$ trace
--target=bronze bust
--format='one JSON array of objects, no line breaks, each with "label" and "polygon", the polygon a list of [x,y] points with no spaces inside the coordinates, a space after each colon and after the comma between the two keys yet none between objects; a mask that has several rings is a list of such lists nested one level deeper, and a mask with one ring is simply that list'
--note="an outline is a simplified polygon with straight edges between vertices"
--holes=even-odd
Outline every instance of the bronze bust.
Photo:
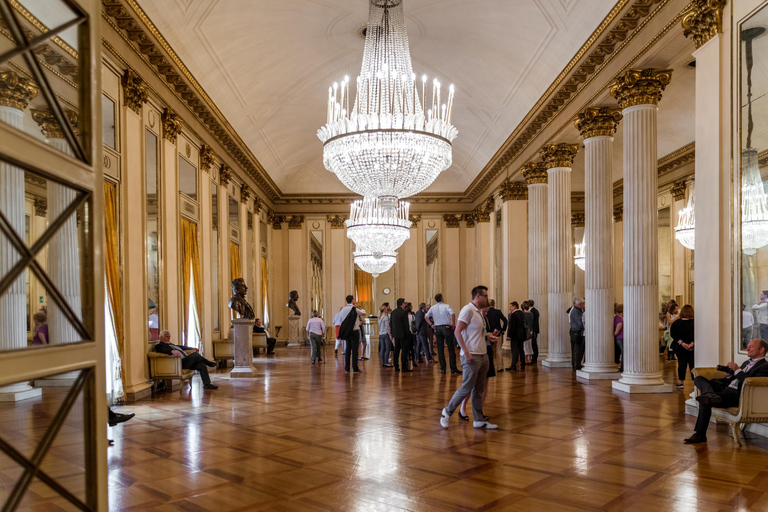
[{"label": "bronze bust", "polygon": [[252,306],[246,301],[246,293],[248,289],[243,278],[238,278],[232,281],[232,287],[233,295],[230,299],[228,304],[229,308],[236,312],[241,318],[254,319],[255,315]]},{"label": "bronze bust", "polygon": [[300,311],[296,303],[299,297],[298,292],[295,290],[291,291],[289,296],[289,300],[286,304],[286,308],[287,307],[293,310],[293,314],[297,316],[301,315]]}]

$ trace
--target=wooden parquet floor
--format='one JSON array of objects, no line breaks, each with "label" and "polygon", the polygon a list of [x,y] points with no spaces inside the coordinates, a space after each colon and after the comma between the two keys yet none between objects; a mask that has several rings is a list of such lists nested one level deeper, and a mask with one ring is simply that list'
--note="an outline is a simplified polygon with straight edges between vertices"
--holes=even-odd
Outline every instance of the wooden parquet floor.
[{"label": "wooden parquet floor", "polygon": [[[689,380],[684,393],[630,396],[612,391],[608,381],[581,383],[569,369],[528,369],[524,372],[503,373],[492,379],[485,411],[500,428],[496,431],[475,430],[455,414],[447,431],[440,428],[438,414],[460,382],[461,376],[440,375],[439,365],[420,365],[413,374],[397,374],[378,365],[377,357],[362,364],[364,374],[345,375],[341,361],[330,356],[326,365],[310,367],[307,349],[278,349],[276,357],[261,356],[254,361],[260,376],[254,380],[229,379],[224,370],[213,376],[220,389],[203,393],[199,377],[183,392],[170,392],[114,410],[136,413],[136,418],[109,430],[116,443],[109,451],[110,502],[112,510],[203,511],[356,511],[403,510],[426,511],[485,510],[566,512],[579,510],[682,511],[768,510],[768,440],[749,434],[743,448],[735,447],[725,425],[711,426],[708,445],[688,446],[681,443],[692,431],[694,419],[683,414],[685,397],[693,390]],[[41,495],[29,509],[52,510]],[[674,365],[664,365],[665,377],[672,382]]]}]

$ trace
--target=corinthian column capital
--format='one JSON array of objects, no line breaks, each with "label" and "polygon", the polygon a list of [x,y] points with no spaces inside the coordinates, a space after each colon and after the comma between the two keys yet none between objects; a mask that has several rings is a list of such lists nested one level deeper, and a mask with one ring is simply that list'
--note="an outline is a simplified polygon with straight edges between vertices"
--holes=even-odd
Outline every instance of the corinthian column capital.
[{"label": "corinthian column capital", "polygon": [[29,102],[37,96],[39,89],[34,82],[20,75],[13,71],[0,71],[0,106],[10,107],[23,111],[28,106]]},{"label": "corinthian column capital", "polygon": [[609,85],[610,94],[617,100],[622,109],[638,105],[657,105],[662,96],[662,92],[671,81],[672,69],[659,70],[655,69],[629,69],[622,75],[613,80]]},{"label": "corinthian column capital", "polygon": [[540,151],[540,156],[544,162],[546,169],[549,169],[563,167],[572,167],[574,158],[579,149],[579,144],[555,143],[551,143],[545,145]]},{"label": "corinthian column capital", "polygon": [[537,184],[547,184],[547,169],[543,162],[529,162],[522,167],[522,174],[528,185]]},{"label": "corinthian column capital", "polygon": [[161,116],[163,128],[164,137],[172,143],[175,144],[178,136],[182,129],[182,125],[180,117],[173,111],[169,108],[165,108]]},{"label": "corinthian column capital", "polygon": [[[64,139],[65,136],[62,128],[51,111],[47,109],[32,109],[31,114],[33,119],[40,127],[43,134],[46,139]],[[78,125],[77,113],[71,110],[63,110],[63,112],[76,134]]]},{"label": "corinthian column capital", "polygon": [[682,16],[682,21],[683,33],[685,37],[693,37],[697,49],[703,45],[718,33],[722,31],[722,16],[727,0],[693,0],[689,9],[684,12]]},{"label": "corinthian column capital", "polygon": [[605,107],[589,107],[579,113],[575,121],[575,125],[577,129],[585,139],[598,136],[613,136],[617,130],[618,124],[623,117],[620,109]]},{"label": "corinthian column capital", "polygon": [[141,114],[142,105],[148,101],[148,89],[142,78],[132,69],[128,68],[123,75],[121,81],[123,87],[125,104],[132,110],[138,114]]}]

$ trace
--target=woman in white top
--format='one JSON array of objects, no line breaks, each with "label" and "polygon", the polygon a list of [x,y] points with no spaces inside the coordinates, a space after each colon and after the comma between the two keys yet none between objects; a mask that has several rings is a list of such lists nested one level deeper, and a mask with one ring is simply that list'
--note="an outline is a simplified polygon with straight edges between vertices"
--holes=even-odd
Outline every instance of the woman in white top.
[{"label": "woman in white top", "polygon": [[321,347],[325,330],[325,326],[323,320],[319,318],[316,310],[312,310],[312,315],[307,324],[306,329],[309,335],[311,344],[311,364],[314,365],[316,360],[319,362],[322,361],[320,354]]},{"label": "woman in white top", "polygon": [[667,346],[667,361],[673,361],[676,359],[675,354],[676,347],[673,343],[672,337],[670,333],[671,327],[674,322],[678,320],[679,316],[679,309],[675,301],[671,300],[668,305],[668,309],[664,321],[666,330],[663,336]]}]

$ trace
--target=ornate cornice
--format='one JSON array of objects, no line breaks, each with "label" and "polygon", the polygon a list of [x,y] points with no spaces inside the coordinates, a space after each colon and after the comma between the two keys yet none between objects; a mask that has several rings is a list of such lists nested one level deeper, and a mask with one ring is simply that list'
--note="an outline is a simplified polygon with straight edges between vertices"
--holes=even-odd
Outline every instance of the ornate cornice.
[{"label": "ornate cornice", "polygon": [[671,184],[670,191],[674,201],[679,201],[685,199],[686,188],[686,182],[683,180]]},{"label": "ornate cornice", "polygon": [[695,161],[695,143],[691,143],[686,145],[658,160],[657,168],[659,176],[666,174],[692,161]]},{"label": "ornate cornice", "polygon": [[621,222],[623,219],[623,205],[618,205],[613,208],[613,213],[614,221],[617,222]]},{"label": "ornate cornice", "polygon": [[410,213],[409,216],[409,220],[412,222],[411,227],[414,228],[418,226],[418,224],[421,220],[421,215],[417,214]]},{"label": "ornate cornice", "polygon": [[294,230],[295,229],[301,229],[304,222],[304,215],[292,215],[287,219],[288,225],[288,229]]},{"label": "ornate cornice", "polygon": [[585,203],[585,192],[572,192],[571,195],[571,202],[573,203],[582,204],[580,203]]},{"label": "ornate cornice", "polygon": [[655,69],[629,69],[610,83],[609,88],[610,93],[618,102],[622,109],[638,105],[657,105],[662,96],[662,92],[671,81],[672,69],[659,70]]},{"label": "ornate cornice", "polygon": [[0,72],[0,106],[10,107],[21,111],[25,110],[31,100],[36,97],[39,91],[38,86],[31,80],[13,71],[6,70]]},{"label": "ornate cornice", "polygon": [[622,118],[621,110],[608,107],[588,107],[578,114],[575,122],[575,126],[579,131],[584,139],[599,136],[608,136],[612,137],[616,132],[618,125]]},{"label": "ornate cornice", "polygon": [[212,148],[208,144],[203,144],[200,151],[200,164],[202,169],[206,171],[210,169],[214,162],[215,158],[215,154]]},{"label": "ornate cornice", "polygon": [[147,86],[142,78],[132,69],[128,68],[125,71],[121,79],[121,83],[123,88],[125,105],[136,113],[140,115],[143,104],[147,102],[149,94]]},{"label": "ornate cornice", "polygon": [[252,190],[251,189],[246,183],[242,184],[240,189],[241,195],[241,200],[242,202],[247,203],[250,198],[252,194]]},{"label": "ornate cornice", "polygon": [[[477,222],[477,218],[475,212],[471,213],[461,214],[461,220],[465,221],[467,229],[468,228],[473,228]],[[452,226],[447,226],[450,227]]]},{"label": "ornate cornice", "polygon": [[328,215],[327,220],[330,224],[331,229],[341,229],[345,228],[345,221],[347,220],[347,216],[339,215]]},{"label": "ornate cornice", "polygon": [[527,200],[528,196],[528,190],[525,182],[511,181],[508,179],[503,182],[500,188],[499,194],[503,203],[510,200]]},{"label": "ornate cornice", "polygon": [[547,184],[547,168],[543,162],[529,162],[522,167],[522,174],[528,185],[537,184]]},{"label": "ornate cornice", "polygon": [[165,108],[161,116],[163,129],[163,136],[172,143],[175,144],[178,136],[182,129],[182,124],[179,116],[169,108]]},{"label": "ornate cornice", "polygon": [[555,143],[548,143],[540,151],[540,156],[544,163],[546,169],[550,169],[564,167],[572,167],[574,158],[579,149],[579,144]]},{"label": "ornate cornice", "polygon": [[47,203],[46,199],[40,198],[36,198],[34,201],[34,205],[35,215],[39,217],[47,217]]},{"label": "ornate cornice", "polygon": [[571,223],[572,227],[584,227],[585,225],[585,214],[583,213],[572,213]]},{"label": "ornate cornice", "polygon": [[459,228],[460,226],[461,217],[459,215],[451,214],[443,214],[443,220],[446,224],[446,228]]},{"label": "ornate cornice", "polygon": [[227,166],[226,164],[222,164],[219,174],[219,178],[220,184],[226,186],[230,181],[232,177],[232,169]]},{"label": "ornate cornice", "polygon": [[722,16],[727,0],[693,0],[689,9],[684,12],[682,18],[683,33],[685,37],[693,37],[697,49],[699,48],[717,34],[722,31]]},{"label": "ornate cornice", "polygon": [[[46,139],[65,139],[63,129],[51,111],[47,109],[32,109],[31,114],[32,118],[40,127],[43,134]],[[63,112],[74,132],[77,136],[78,130],[78,117],[77,112],[64,108]]]},{"label": "ornate cornice", "polygon": [[616,182],[613,186],[613,197],[621,197],[623,194],[623,180],[621,180]]}]

